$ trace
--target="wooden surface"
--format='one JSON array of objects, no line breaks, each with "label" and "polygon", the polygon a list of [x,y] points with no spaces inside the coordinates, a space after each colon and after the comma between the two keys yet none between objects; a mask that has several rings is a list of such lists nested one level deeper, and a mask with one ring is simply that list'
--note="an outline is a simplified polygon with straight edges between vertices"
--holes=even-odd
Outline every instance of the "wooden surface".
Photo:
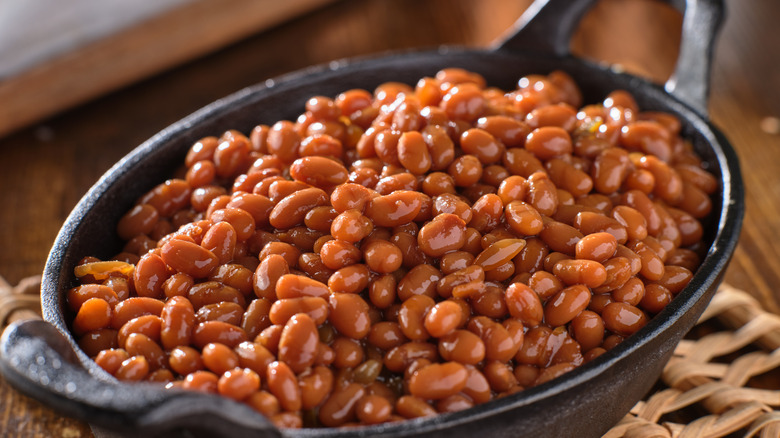
[{"label": "wooden surface", "polygon": [[245,38],[261,29],[270,28],[334,0],[303,0],[287,1],[265,0],[197,0],[172,9],[92,43],[45,61],[17,75],[0,80],[0,136],[21,128],[49,116],[208,53]]},{"label": "wooden surface", "polygon": [[[12,284],[41,271],[51,243],[71,208],[100,175],[130,150],[161,129],[211,101],[247,86],[295,69],[340,58],[394,49],[452,44],[485,46],[505,31],[530,3],[526,0],[342,0],[320,10],[254,36],[242,42],[66,112],[54,118],[0,140],[0,274]],[[780,225],[780,121],[769,117],[780,117],[780,39],[775,20],[780,16],[780,2],[773,0],[729,1],[728,18],[719,39],[712,76],[711,117],[734,145],[740,157],[746,188],[747,215],[739,246],[727,273],[725,281],[754,295],[770,312],[780,312]],[[669,46],[679,34],[679,17],[664,10],[650,15],[641,7],[623,11],[627,0],[606,0],[584,21],[573,45],[578,53],[623,64],[628,69],[659,80],[669,73],[677,48]],[[92,436],[87,425],[62,417],[11,390],[0,381],[0,429],[8,437]],[[603,23],[610,23],[614,30],[606,32]]]}]

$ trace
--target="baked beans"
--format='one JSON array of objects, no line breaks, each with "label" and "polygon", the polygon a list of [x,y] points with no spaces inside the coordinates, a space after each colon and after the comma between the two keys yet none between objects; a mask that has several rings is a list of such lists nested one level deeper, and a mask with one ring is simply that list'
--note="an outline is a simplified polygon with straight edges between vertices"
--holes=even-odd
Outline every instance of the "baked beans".
[{"label": "baked beans", "polygon": [[630,93],[620,90],[579,110],[583,99],[572,78],[563,72],[522,77],[515,90],[488,89],[482,75],[451,67],[411,85],[385,82],[374,90],[348,90],[336,96],[312,96],[297,120],[257,126],[248,136],[234,130],[193,143],[178,175],[149,191],[116,223],[117,234],[126,243],[114,261],[85,257],[74,270],[81,283],[66,293],[73,335],[97,364],[119,380],[169,382],[167,386],[217,394],[245,403],[282,428],[378,424],[460,410],[546,382],[604,353],[640,329],[688,285],[703,255],[701,219],[710,212],[717,181],[691,153],[678,162],[671,145],[682,144],[680,123],[673,114],[641,113]]}]

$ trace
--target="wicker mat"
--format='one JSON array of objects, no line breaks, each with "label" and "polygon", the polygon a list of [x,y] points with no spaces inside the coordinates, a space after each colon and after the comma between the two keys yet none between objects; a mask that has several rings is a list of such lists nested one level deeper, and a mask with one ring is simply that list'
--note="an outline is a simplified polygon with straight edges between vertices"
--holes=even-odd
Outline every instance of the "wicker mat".
[{"label": "wicker mat", "polygon": [[[756,300],[745,292],[723,284],[695,327],[676,349],[655,387],[645,399],[637,403],[627,415],[606,434],[603,438],[638,438],[745,437],[780,438],[780,316],[764,311]],[[39,316],[40,308],[39,299],[40,277],[27,278],[14,288],[0,277],[0,325],[4,326],[16,320]]]}]

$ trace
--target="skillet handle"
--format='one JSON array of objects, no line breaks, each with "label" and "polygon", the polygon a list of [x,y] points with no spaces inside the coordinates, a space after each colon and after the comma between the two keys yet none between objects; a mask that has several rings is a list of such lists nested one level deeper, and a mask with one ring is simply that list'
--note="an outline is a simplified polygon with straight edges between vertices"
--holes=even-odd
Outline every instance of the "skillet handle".
[{"label": "skillet handle", "polygon": [[723,0],[687,0],[685,6],[680,49],[675,70],[664,86],[666,91],[695,109],[698,113],[706,118],[708,114],[708,106],[710,83],[710,77],[715,41],[724,18],[725,8]]},{"label": "skillet handle", "polygon": [[84,367],[65,336],[50,323],[39,320],[29,320],[9,324],[0,339],[0,370],[8,383],[21,392],[64,414],[116,432],[120,435],[137,437],[170,436],[251,436],[281,438],[281,433],[268,420],[245,405],[234,402],[222,397],[187,391],[164,390],[153,384],[126,384],[90,375]]},{"label": "skillet handle", "polygon": [[[674,72],[664,86],[666,91],[693,108],[701,115],[706,117],[710,82],[710,74],[714,45],[724,14],[724,0],[664,0],[684,13],[680,50]],[[498,50],[533,51],[562,57],[571,55],[570,48],[570,40],[580,21],[597,0],[536,0],[517,21],[508,32],[493,48]]]}]

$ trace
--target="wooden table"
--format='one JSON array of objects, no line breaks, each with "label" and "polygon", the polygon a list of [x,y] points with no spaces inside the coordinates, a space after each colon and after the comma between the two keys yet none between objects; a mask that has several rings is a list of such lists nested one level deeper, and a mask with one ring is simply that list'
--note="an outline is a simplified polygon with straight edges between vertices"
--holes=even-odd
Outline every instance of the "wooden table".
[{"label": "wooden table", "polygon": [[[285,72],[340,58],[395,49],[453,44],[483,47],[503,33],[529,4],[530,0],[342,0],[315,12],[259,34],[237,44],[71,110],[0,140],[0,275],[13,285],[26,277],[40,273],[52,241],[71,208],[100,175],[127,152],[164,127],[219,97]],[[780,3],[774,0],[729,1],[728,18],[718,43],[712,74],[711,117],[732,142],[740,157],[746,188],[747,215],[739,246],[725,278],[727,282],[756,296],[768,311],[780,312],[780,233],[780,68],[780,34],[775,23],[780,14]],[[662,81],[671,70],[680,23],[679,17],[665,9],[651,8],[661,19],[647,21],[643,5],[628,7],[616,0],[605,1],[585,19],[573,45],[575,52],[621,64],[631,71]],[[0,429],[9,437],[92,436],[88,425],[62,417],[12,390],[0,381]],[[612,33],[599,28],[605,21],[614,25]]]}]

